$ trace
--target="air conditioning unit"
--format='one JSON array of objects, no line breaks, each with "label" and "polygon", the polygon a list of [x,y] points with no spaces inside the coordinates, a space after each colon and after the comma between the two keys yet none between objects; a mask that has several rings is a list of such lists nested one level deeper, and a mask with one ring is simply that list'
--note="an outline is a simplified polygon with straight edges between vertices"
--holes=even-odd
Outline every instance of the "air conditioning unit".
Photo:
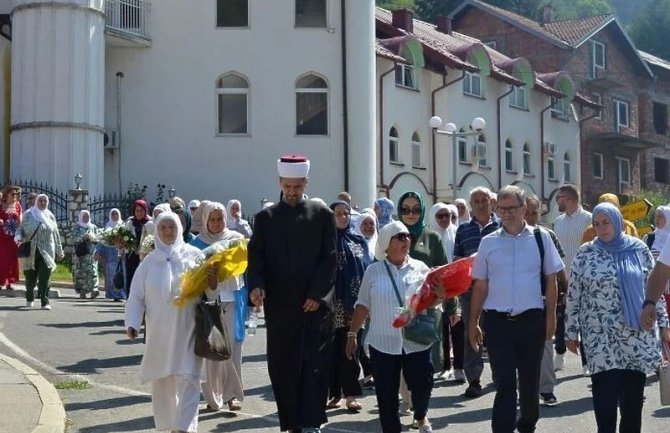
[{"label": "air conditioning unit", "polygon": [[476,159],[486,159],[487,155],[487,147],[485,144],[477,143],[473,145],[473,158]]},{"label": "air conditioning unit", "polygon": [[118,149],[118,134],[116,130],[106,130],[104,134],[103,143],[104,145],[104,149],[109,150],[113,150]]},{"label": "air conditioning unit", "polygon": [[555,143],[550,143],[546,142],[544,145],[544,152],[546,156],[554,156],[557,152],[557,147]]}]

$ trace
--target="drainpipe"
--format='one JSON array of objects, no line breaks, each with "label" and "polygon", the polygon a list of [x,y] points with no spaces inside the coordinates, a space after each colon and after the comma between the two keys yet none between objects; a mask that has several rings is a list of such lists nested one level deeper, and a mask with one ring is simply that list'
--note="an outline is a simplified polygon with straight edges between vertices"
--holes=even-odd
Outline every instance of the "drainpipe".
[{"label": "drainpipe", "polygon": [[498,158],[498,190],[502,189],[502,167],[503,167],[501,154],[502,150],[501,124],[501,102],[503,98],[504,98],[513,92],[514,87],[510,85],[510,89],[499,97],[497,99],[497,126]]},{"label": "drainpipe", "polygon": [[[389,74],[395,71],[397,63],[395,61],[391,68],[383,73],[379,78],[379,127],[379,171],[380,175],[379,182],[379,187],[386,187],[384,180],[384,133],[383,129],[384,125],[384,94],[383,79]],[[386,191],[388,196],[388,187]]]},{"label": "drainpipe", "polygon": [[349,159],[348,118],[347,78],[347,60],[346,37],[346,22],[345,15],[346,11],[345,0],[341,0],[341,38],[342,70],[342,81],[343,103],[343,128],[344,132],[343,141],[344,171],[344,190],[349,191]]},{"label": "drainpipe", "polygon": [[117,126],[116,124],[117,132],[118,162],[118,180],[119,194],[123,196],[122,177],[122,162],[121,155],[123,143],[122,142],[122,121],[121,114],[122,116],[121,103],[121,92],[122,80],[124,76],[123,72],[120,71],[116,73],[116,90]]},{"label": "drainpipe", "polygon": [[[431,138],[432,156],[432,189],[433,201],[437,202],[437,168],[436,145],[436,133],[433,129]],[[437,92],[446,88],[457,82],[462,81],[465,77],[466,71],[463,69],[461,76],[449,82],[446,82],[447,73],[442,73],[442,85],[431,92],[431,98],[432,116],[436,116],[436,100],[435,96]],[[455,177],[455,168],[454,170],[454,179]],[[454,151],[451,155],[455,155]],[[454,183],[453,187],[456,187]]]},{"label": "drainpipe", "polygon": [[541,168],[540,172],[541,182],[541,193],[540,200],[543,202],[545,199],[545,190],[544,167],[544,154],[543,156],[544,148],[544,113],[551,108],[553,104],[550,104],[542,110],[541,109],[540,116],[540,141],[541,163]]}]

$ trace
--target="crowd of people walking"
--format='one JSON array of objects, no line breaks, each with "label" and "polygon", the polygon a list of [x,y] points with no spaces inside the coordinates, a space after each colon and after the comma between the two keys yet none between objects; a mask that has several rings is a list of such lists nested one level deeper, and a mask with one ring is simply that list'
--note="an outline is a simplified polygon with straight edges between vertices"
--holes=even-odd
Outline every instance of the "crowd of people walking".
[{"label": "crowd of people walking", "polygon": [[[633,224],[623,219],[616,194],[603,194],[591,213],[582,207],[578,187],[563,184],[554,196],[560,215],[553,223],[553,231],[539,223],[544,203],[516,186],[505,186],[497,194],[482,186],[471,190],[467,199],[435,203],[427,210],[423,196],[410,190],[400,196],[397,206],[386,196],[361,209],[343,192],[329,204],[305,195],[310,165],[305,157],[285,156],[277,161],[281,199],[257,212],[252,225],[242,218],[242,203],[234,198],[224,203],[176,198],[150,209],[146,200],[136,200],[127,220],[120,209],[111,209],[105,227],[95,227],[88,210],[82,210],[72,231],[74,288],[80,298],[99,297],[99,269],[104,275],[104,297],[125,303],[125,328],[129,338],[137,338],[144,327],[145,341],[140,380],[151,383],[155,428],[175,432],[196,432],[201,393],[209,410],[241,410],[244,400],[242,369],[245,318],[249,310],[263,311],[267,330],[267,363],[282,431],[316,433],[326,421],[328,409],[343,407],[355,414],[362,409],[363,385],[375,388],[382,433],[402,432],[401,415],[411,413],[414,427],[421,433],[433,432],[428,416],[434,379],[464,383],[464,399],[481,397],[486,352],[496,392],[490,419],[493,433],[532,432],[537,428],[540,404],[554,406],[560,403],[554,392],[556,372],[564,368],[566,351],[581,355],[584,375],[591,377],[595,420],[598,433],[615,433],[619,411],[621,432],[641,432],[645,379],[658,370],[661,360],[660,340],[670,341],[668,310],[670,267],[670,206],[659,206],[654,213],[655,230],[639,240]],[[49,309],[50,274],[63,256],[63,243],[46,195],[34,195],[27,211],[21,208],[19,187],[3,188],[0,211],[0,285],[10,290],[23,269],[26,286],[26,307],[33,308],[35,286],[42,309]],[[248,266],[246,274],[218,281],[216,268],[207,271],[206,299],[220,304],[231,349],[230,360],[218,361],[200,358],[194,352],[195,308],[179,308],[173,301],[181,292],[181,276],[204,257],[202,250],[248,238]],[[460,296],[445,299],[441,292],[425,314],[434,317],[439,338],[431,343],[417,342],[390,324],[432,269],[474,255],[472,286]],[[123,227],[133,233],[134,249],[103,243],[103,231]]]}]

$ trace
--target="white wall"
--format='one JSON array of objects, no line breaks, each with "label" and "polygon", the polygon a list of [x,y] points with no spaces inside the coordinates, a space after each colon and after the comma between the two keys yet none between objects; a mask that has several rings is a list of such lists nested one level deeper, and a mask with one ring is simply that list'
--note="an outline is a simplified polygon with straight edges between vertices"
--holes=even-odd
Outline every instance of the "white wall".
[{"label": "white wall", "polygon": [[[222,29],[215,26],[215,2],[185,2],[181,0],[165,0],[152,3],[151,23],[152,43],[150,48],[129,48],[107,47],[106,126],[112,128],[116,127],[115,74],[120,70],[124,75],[122,86],[122,183],[124,191],[130,181],[149,185],[150,191],[159,182],[174,186],[181,197],[224,200],[236,197],[242,200],[245,213],[260,210],[259,200],[264,197],[273,202],[278,199],[276,158],[285,153],[304,153],[311,159],[312,167],[307,194],[331,201],[344,187],[341,45],[339,1],[329,0],[328,25],[333,27],[332,32],[323,29],[294,29],[293,2],[250,2],[250,29]],[[329,84],[329,135],[320,137],[295,136],[295,107],[294,84],[297,77],[311,71],[324,76]],[[215,83],[218,76],[233,70],[246,76],[250,84],[250,134],[243,136],[216,136],[217,123]],[[106,153],[106,191],[117,191],[118,184],[113,161],[119,154]]]}]

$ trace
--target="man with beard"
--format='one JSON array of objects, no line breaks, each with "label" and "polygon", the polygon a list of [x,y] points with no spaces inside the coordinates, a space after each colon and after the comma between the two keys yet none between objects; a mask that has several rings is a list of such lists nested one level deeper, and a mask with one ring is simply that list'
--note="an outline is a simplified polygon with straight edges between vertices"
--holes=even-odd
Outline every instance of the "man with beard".
[{"label": "man with beard", "polygon": [[267,360],[269,374],[278,408],[281,431],[308,433],[319,433],[321,425],[327,422],[326,409],[330,341],[333,336],[332,294],[336,267],[336,234],[332,212],[327,207],[304,197],[310,163],[306,158],[292,155],[282,157],[277,163],[282,194],[281,201],[260,211],[255,218],[254,231],[248,247],[248,283],[251,288],[250,299],[257,308],[264,305],[267,328]]}]

